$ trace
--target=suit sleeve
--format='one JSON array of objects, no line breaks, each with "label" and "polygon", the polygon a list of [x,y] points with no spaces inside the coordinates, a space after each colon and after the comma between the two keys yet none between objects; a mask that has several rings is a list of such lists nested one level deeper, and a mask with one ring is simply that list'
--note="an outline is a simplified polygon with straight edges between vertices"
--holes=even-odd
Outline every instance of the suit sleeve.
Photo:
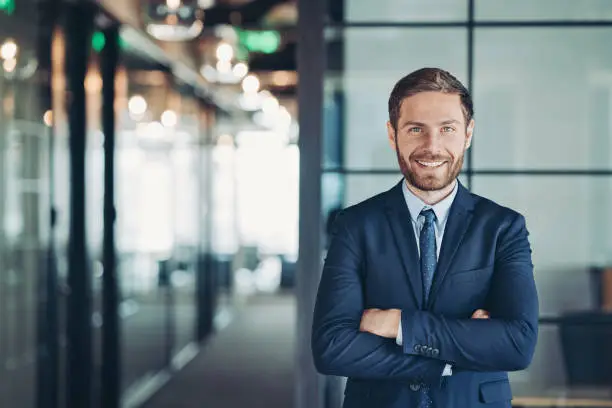
[{"label": "suit sleeve", "polygon": [[345,226],[344,218],[340,214],[335,222],[331,243],[325,262],[317,296],[314,313],[311,342],[315,366],[319,372],[323,374],[365,379],[378,379],[403,380],[416,383],[439,384],[445,363],[432,358],[404,354],[401,348],[396,345],[394,339],[387,339],[359,330],[362,315],[364,310],[363,285],[360,276],[360,269],[363,265],[361,252]]},{"label": "suit sleeve", "polygon": [[492,280],[485,308],[490,312],[491,319],[450,319],[424,311],[402,311],[403,343],[404,352],[409,355],[420,355],[435,350],[436,358],[449,362],[460,369],[479,371],[516,371],[525,369],[531,362],[537,341],[538,327],[538,298],[534,279],[530,245],[528,241],[528,234],[523,216],[518,215],[499,239]]}]

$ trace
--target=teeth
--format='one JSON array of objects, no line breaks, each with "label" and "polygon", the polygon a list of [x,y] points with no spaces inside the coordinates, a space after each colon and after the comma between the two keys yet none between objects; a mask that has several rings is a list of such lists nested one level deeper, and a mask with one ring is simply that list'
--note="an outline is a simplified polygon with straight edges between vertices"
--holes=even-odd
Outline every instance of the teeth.
[{"label": "teeth", "polygon": [[418,162],[418,163],[427,167],[437,167],[444,163],[443,161],[433,162],[416,161]]}]

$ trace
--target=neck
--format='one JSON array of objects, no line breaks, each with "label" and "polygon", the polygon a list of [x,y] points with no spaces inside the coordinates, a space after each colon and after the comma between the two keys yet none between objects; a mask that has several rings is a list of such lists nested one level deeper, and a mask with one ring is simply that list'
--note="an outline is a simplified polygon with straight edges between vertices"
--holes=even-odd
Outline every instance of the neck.
[{"label": "neck", "polygon": [[412,185],[405,179],[406,186],[412,193],[418,197],[424,202],[429,205],[434,205],[441,201],[447,197],[451,194],[458,180],[455,180],[447,186],[439,190],[427,191],[421,190]]}]

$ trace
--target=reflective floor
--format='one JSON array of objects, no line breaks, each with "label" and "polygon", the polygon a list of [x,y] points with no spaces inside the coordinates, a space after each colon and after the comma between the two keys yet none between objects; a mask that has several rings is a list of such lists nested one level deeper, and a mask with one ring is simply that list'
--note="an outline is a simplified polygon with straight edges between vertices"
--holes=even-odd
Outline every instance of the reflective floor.
[{"label": "reflective floor", "polygon": [[174,377],[146,404],[143,408],[232,408],[236,407],[263,408],[285,408],[293,406],[294,378],[295,300],[293,295],[283,295],[269,296],[262,295],[251,298],[237,313],[226,328],[211,337],[196,358]]}]

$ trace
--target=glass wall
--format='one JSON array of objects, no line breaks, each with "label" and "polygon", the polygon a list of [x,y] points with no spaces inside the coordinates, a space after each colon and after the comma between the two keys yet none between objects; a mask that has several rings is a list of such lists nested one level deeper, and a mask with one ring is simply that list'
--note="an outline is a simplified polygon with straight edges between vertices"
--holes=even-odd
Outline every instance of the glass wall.
[{"label": "glass wall", "polygon": [[173,244],[172,223],[172,193],[171,167],[168,155],[168,147],[170,143],[166,137],[166,131],[159,121],[165,106],[165,96],[168,78],[164,72],[156,69],[144,69],[125,57],[118,73],[120,85],[118,89],[116,163],[117,249],[117,267],[122,297],[120,310],[121,320],[122,379],[124,390],[144,377],[161,371],[169,361],[168,338],[165,332],[168,318],[167,301],[168,290],[166,275]]},{"label": "glass wall", "polygon": [[[108,33],[112,18],[88,3],[46,6],[45,1],[0,1],[0,249],[0,406],[31,407],[99,406],[108,383],[102,380],[102,366],[121,369],[123,403],[129,404],[152,388],[140,387],[161,371],[182,366],[194,354],[194,343],[210,333],[216,293],[211,265],[203,261],[212,250],[211,167],[209,136],[215,114],[212,103],[204,103],[193,87],[180,82],[172,72],[172,62],[142,34],[120,39],[120,61],[115,80],[116,100],[104,100],[101,69],[110,65],[102,54],[109,41],[98,24]],[[104,232],[111,222],[104,218],[104,206],[108,191],[105,178],[106,155],[102,111],[104,104],[114,105],[116,118],[115,174],[114,183],[116,219],[115,232],[119,293],[120,361],[103,360],[102,343],[108,309],[104,309],[105,262],[112,262],[112,254],[103,252]],[[83,33],[93,31],[91,41],[75,36],[68,42],[68,31]],[[84,81],[72,81],[81,63],[87,66]],[[70,206],[84,192],[83,214]],[[75,25],[70,17],[82,11],[83,20]],[[86,246],[68,244],[82,231],[86,239],[73,240]],[[84,174],[72,172],[84,163]],[[79,84],[84,85],[85,95],[78,93]]]},{"label": "glass wall", "polygon": [[58,404],[66,406],[66,392],[68,367],[67,308],[68,297],[70,293],[68,283],[68,253],[70,229],[70,161],[69,132],[67,105],[67,80],[65,64],[66,56],[66,37],[63,29],[57,28],[54,32],[51,52],[52,58],[52,104],[53,108],[51,118],[53,129],[53,158],[52,162],[53,194],[53,211],[55,218],[53,237],[55,246],[53,256],[57,271],[57,287],[55,292],[58,315],[57,339],[59,372],[58,377]]},{"label": "glass wall", "polygon": [[47,258],[50,242],[50,195],[51,191],[50,168],[50,130],[43,118],[49,119],[47,100],[41,98],[49,84],[49,78],[41,73],[38,49],[38,17],[35,1],[5,2],[0,5],[0,320],[0,406],[35,407],[38,391],[37,370],[42,368],[43,349],[39,346],[39,314],[47,305],[40,292],[44,293],[48,270]]},{"label": "glass wall", "polygon": [[541,324],[539,344],[532,364],[527,370],[511,374],[516,405],[552,406],[561,399],[565,405],[580,405],[575,399],[586,398],[603,405],[612,401],[612,328],[610,277],[612,273],[612,235],[610,231],[612,201],[612,111],[611,107],[612,59],[607,49],[612,35],[612,3],[604,1],[513,1],[387,0],[376,5],[364,0],[345,0],[343,10],[332,7],[325,39],[328,45],[328,68],[325,81],[323,216],[327,217],[335,206],[345,207],[388,189],[401,179],[394,153],[389,146],[385,126],[388,117],[387,101],[394,83],[412,70],[428,66],[446,68],[470,88],[474,99],[476,128],[472,147],[460,179],[470,190],[523,213],[527,220],[540,299]]},{"label": "glass wall", "polygon": [[173,247],[171,284],[173,289],[174,331],[173,354],[179,353],[196,340],[196,291],[197,267],[200,240],[202,235],[202,226],[198,223],[204,195],[199,185],[200,179],[206,175],[201,166],[200,151],[203,129],[200,122],[200,104],[186,93],[182,94],[177,90],[172,90],[166,111],[162,115],[161,120],[170,130],[174,141],[170,155],[173,169],[174,191],[173,213],[175,241]]},{"label": "glass wall", "polygon": [[145,56],[131,49],[126,51],[117,75],[117,95],[116,106],[118,125],[116,153],[117,228],[118,273],[122,297],[120,309],[121,321],[122,375],[123,387],[128,396],[153,376],[173,364],[179,364],[194,350],[190,347],[197,339],[197,283],[198,261],[206,226],[198,222],[206,206],[202,180],[208,178],[201,156],[204,129],[201,120],[204,108],[187,88],[176,83],[168,70]]},{"label": "glass wall", "polygon": [[[215,126],[214,135],[214,144],[210,147],[211,173],[212,177],[210,190],[211,194],[210,210],[211,218],[211,259],[214,273],[215,285],[218,289],[217,303],[220,314],[215,316],[216,324],[227,322],[234,299],[233,285],[234,281],[234,272],[237,268],[234,261],[237,257],[239,250],[236,201],[236,176],[235,172],[236,158],[235,140],[231,133],[223,133]],[[226,123],[230,118],[219,118],[218,124]]]},{"label": "glass wall", "polygon": [[[104,271],[103,260],[104,215],[103,210],[105,190],[104,185],[104,135],[102,131],[102,84],[100,55],[95,52],[90,52],[85,81],[86,125],[86,150],[85,154],[86,178],[85,190],[86,204],[85,209],[86,215],[87,250],[91,268],[92,302],[92,316],[91,320],[92,336],[93,362],[94,372],[101,372],[103,361],[102,349],[103,311],[103,277]],[[95,401],[101,400],[101,379],[94,375],[93,386],[93,397]]]},{"label": "glass wall", "polygon": [[292,287],[294,278],[294,267],[297,257],[299,181],[299,152],[296,142],[296,127],[291,118],[291,102],[286,98],[278,98],[261,90],[261,97],[275,102],[272,109],[266,108],[268,117],[263,116],[262,112],[246,115],[234,112],[219,119],[214,128],[215,144],[212,148],[212,239],[211,243],[217,269],[220,311],[231,310],[236,301],[241,301],[256,293],[273,293]]}]

